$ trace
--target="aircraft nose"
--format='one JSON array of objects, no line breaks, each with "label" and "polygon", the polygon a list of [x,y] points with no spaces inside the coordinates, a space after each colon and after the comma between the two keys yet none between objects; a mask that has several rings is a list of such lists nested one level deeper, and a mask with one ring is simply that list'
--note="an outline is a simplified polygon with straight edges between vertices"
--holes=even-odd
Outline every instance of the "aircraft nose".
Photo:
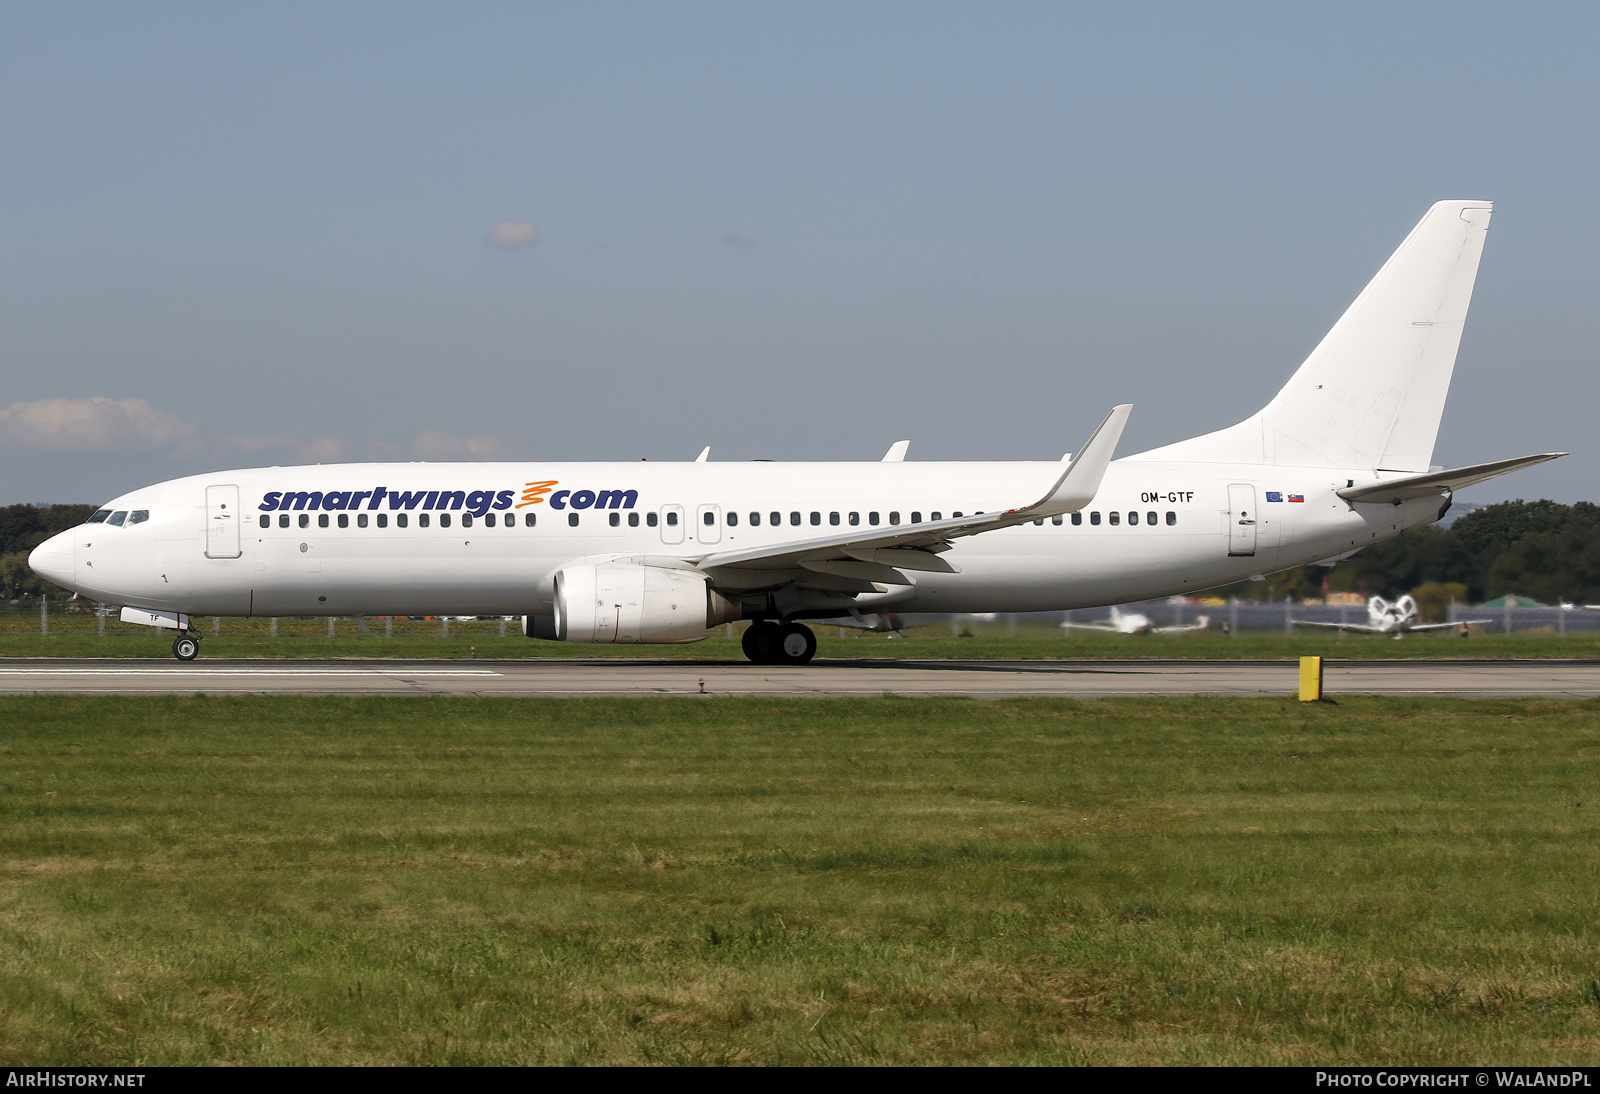
[{"label": "aircraft nose", "polygon": [[69,531],[57,534],[35,548],[29,555],[28,566],[39,576],[57,585],[67,588],[73,588],[76,582],[75,565],[75,547],[73,534]]}]

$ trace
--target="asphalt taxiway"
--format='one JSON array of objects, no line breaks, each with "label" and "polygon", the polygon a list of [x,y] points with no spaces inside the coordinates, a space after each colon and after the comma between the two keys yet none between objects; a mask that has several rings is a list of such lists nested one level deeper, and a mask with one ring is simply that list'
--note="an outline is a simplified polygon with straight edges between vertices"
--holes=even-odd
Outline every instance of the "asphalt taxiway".
[{"label": "asphalt taxiway", "polygon": [[[0,692],[100,694],[308,694],[538,696],[766,695],[801,697],[856,696],[890,693],[906,695],[1109,697],[1131,695],[1289,695],[1297,691],[1296,661],[1097,660],[1047,661],[821,660],[799,667],[758,666],[743,662],[630,659],[482,661],[402,660],[204,660],[188,663],[143,659],[38,659],[0,659]],[[1325,662],[1325,695],[1427,695],[1471,698],[1538,696],[1600,698],[1600,660],[1383,660]]]}]

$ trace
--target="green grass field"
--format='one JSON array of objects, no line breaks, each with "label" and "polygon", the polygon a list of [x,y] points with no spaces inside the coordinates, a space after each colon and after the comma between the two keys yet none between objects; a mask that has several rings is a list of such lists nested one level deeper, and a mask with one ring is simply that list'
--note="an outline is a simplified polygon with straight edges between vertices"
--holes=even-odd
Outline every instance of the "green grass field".
[{"label": "green grass field", "polygon": [[[1305,629],[1289,637],[1276,630],[1245,631],[1231,638],[1216,632],[1179,637],[1123,636],[1080,630],[1066,636],[1054,625],[1026,622],[1011,636],[1007,623],[963,624],[969,636],[952,636],[948,626],[912,628],[902,637],[817,626],[820,658],[1005,659],[1142,658],[1263,659],[1321,655],[1332,658],[1383,659],[1402,657],[1600,658],[1600,632],[1521,631],[1509,636],[1482,632],[1465,641],[1449,633],[1414,635],[1401,640]],[[513,621],[503,637],[499,621],[451,622],[447,637],[441,622],[395,621],[392,635],[385,635],[383,620],[369,620],[364,634],[351,619],[336,619],[331,639],[326,618],[280,619],[276,638],[265,619],[224,619],[214,635],[214,619],[195,620],[203,636],[202,657],[326,658],[330,657],[488,659],[637,657],[744,661],[737,638],[718,627],[706,641],[682,645],[613,646],[568,644],[524,639]],[[50,633],[41,637],[37,615],[0,615],[0,657],[170,657],[173,632],[109,622],[102,637],[92,615],[59,613],[50,620]]]},{"label": "green grass field", "polygon": [[576,1063],[1005,1063],[1600,1063],[1600,704],[1547,701],[1350,700],[1321,706],[1274,700],[573,700],[35,697],[0,697],[0,1055],[11,1064]]}]

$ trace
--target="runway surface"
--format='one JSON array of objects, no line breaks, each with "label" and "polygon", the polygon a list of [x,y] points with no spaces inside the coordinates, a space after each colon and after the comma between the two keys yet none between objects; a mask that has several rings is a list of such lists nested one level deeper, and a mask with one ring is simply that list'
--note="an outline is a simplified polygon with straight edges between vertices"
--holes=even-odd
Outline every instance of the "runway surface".
[{"label": "runway surface", "polygon": [[[1295,661],[984,661],[820,660],[804,667],[769,667],[729,661],[628,660],[426,661],[354,660],[204,660],[185,664],[172,660],[0,659],[0,692],[142,694],[194,693],[539,696],[764,695],[812,697],[894,694],[913,695],[1112,697],[1122,695],[1290,695],[1296,692],[1298,667]],[[1429,695],[1471,698],[1530,696],[1589,698],[1600,696],[1600,661],[1517,661],[1387,660],[1325,662],[1325,695]]]}]

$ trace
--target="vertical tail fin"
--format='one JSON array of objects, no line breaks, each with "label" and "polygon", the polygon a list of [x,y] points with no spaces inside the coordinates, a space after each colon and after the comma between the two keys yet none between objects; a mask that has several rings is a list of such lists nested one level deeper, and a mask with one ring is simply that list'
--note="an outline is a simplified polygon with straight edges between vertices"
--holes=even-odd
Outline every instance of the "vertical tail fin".
[{"label": "vertical tail fin", "polygon": [[1275,398],[1256,415],[1228,429],[1151,451],[1132,458],[1426,471],[1429,467],[1491,213],[1490,202],[1454,200],[1435,203]]}]

